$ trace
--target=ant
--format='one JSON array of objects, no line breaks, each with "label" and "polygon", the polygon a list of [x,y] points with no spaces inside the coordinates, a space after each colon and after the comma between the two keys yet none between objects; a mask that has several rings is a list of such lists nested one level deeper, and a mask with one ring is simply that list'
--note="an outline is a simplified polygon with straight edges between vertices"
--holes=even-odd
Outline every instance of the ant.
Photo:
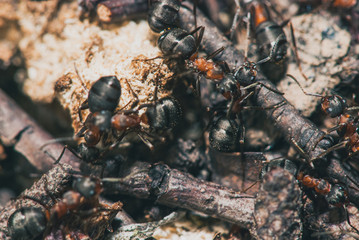
[{"label": "ant", "polygon": [[[135,131],[143,142],[152,150],[154,149],[153,145],[142,135],[144,134],[151,137],[156,137],[144,130],[141,124],[147,125],[149,129],[157,132],[174,128],[178,123],[182,116],[182,112],[181,107],[179,103],[175,98],[171,97],[164,97],[157,101],[153,104],[143,104],[139,106],[137,110],[131,110],[128,112],[120,112],[115,114],[111,119],[111,126],[114,130],[119,131],[123,131],[123,133],[117,141],[118,142],[127,134],[132,131]],[[138,113],[140,109],[147,107],[144,113],[140,114]]]},{"label": "ant", "polygon": [[83,82],[78,73],[76,66],[75,65],[75,69],[77,73],[83,86],[88,92],[88,97],[86,101],[82,103],[78,111],[79,117],[82,123],[82,116],[81,111],[86,109],[90,109],[90,114],[86,119],[83,127],[76,135],[76,137],[84,137],[85,140],[88,146],[94,146],[98,144],[103,134],[106,130],[110,128],[110,120],[114,111],[117,107],[119,103],[121,95],[121,86],[119,81],[116,76],[106,76],[102,77],[96,81],[88,91]]},{"label": "ant", "polygon": [[107,209],[98,207],[100,205],[98,198],[102,190],[102,185],[99,179],[91,177],[80,177],[73,181],[72,190],[65,192],[61,200],[56,201],[53,195],[46,188],[46,190],[55,203],[51,208],[34,197],[28,196],[24,196],[24,198],[32,200],[42,205],[45,209],[44,211],[36,207],[23,207],[15,211],[10,217],[8,221],[8,228],[12,239],[36,239],[41,236],[46,237],[57,223],[66,215],[70,213],[81,213],[82,210],[87,214],[95,212],[98,210],[110,211],[114,210],[119,211],[121,207],[121,204],[114,204]]},{"label": "ant", "polygon": [[303,172],[299,172],[297,176],[297,180],[303,184],[305,186],[309,188],[313,188],[317,194],[324,196],[324,197],[328,204],[337,207],[343,207],[346,213],[347,217],[347,221],[350,226],[359,234],[359,230],[351,224],[348,211],[347,210],[345,206],[349,204],[349,201],[347,192],[344,187],[339,184],[336,184],[332,185],[327,181],[323,179],[318,179],[313,177],[309,175],[304,175],[304,173]]},{"label": "ant", "polygon": [[[224,49],[223,47],[218,49],[206,57],[206,58],[198,56],[198,49],[203,37],[204,27],[196,27],[194,31],[188,33],[184,30],[176,27],[178,16],[178,12],[180,8],[180,1],[172,0],[165,0],[165,1],[154,3],[149,12],[148,21],[151,29],[156,32],[162,32],[162,34],[158,40],[159,47],[164,54],[168,56],[174,55],[185,61],[185,65],[187,69],[191,69],[198,73],[205,75],[205,78],[219,82],[218,90],[228,99],[232,100],[231,106],[241,95],[239,89],[239,85],[233,75],[229,73],[229,68],[227,64],[223,62],[223,66],[212,61],[215,56],[221,53]],[[250,79],[246,82],[253,82],[257,73],[256,68],[249,63],[244,64],[235,74],[235,77],[239,79],[247,77]],[[196,88],[199,92],[199,78],[197,78],[196,84]],[[199,30],[199,36],[195,40],[194,34]],[[194,15],[196,15],[196,7],[194,7]],[[195,18],[195,27],[196,25],[196,16]],[[250,67],[248,71],[246,69]]]},{"label": "ant", "polygon": [[[295,78],[293,75],[288,74],[286,75],[296,82],[302,91],[305,95],[317,97],[321,98],[321,108],[325,114],[330,116],[332,118],[339,118],[338,125],[332,128],[327,130],[327,134],[333,131],[337,131],[338,135],[343,139],[343,141],[329,148],[318,157],[319,158],[329,153],[346,145],[350,149],[350,154],[357,152],[359,149],[359,128],[358,121],[357,117],[353,117],[352,115],[348,113],[349,111],[358,110],[359,108],[358,106],[349,107],[347,104],[345,99],[338,95],[330,95],[328,96],[311,93],[307,93]],[[318,141],[318,142],[322,140],[325,135]]]},{"label": "ant", "polygon": [[[103,134],[112,131],[117,138],[116,142],[109,147],[110,150],[115,146],[131,131],[135,131],[140,138],[150,149],[154,148],[145,135],[155,137],[143,129],[141,123],[148,125],[149,129],[156,131],[171,129],[177,125],[182,115],[182,111],[180,105],[177,100],[171,97],[166,97],[157,101],[157,84],[155,91],[155,104],[143,104],[138,106],[138,97],[127,80],[126,81],[135,100],[133,102],[129,110],[121,110],[114,112],[117,106],[121,95],[121,85],[115,76],[111,77],[101,77],[90,89],[87,102],[81,105],[79,111],[88,108],[90,109],[91,113],[87,118],[82,129],[78,132],[77,137],[83,136],[88,147],[92,147],[98,144]],[[83,154],[88,155],[92,155],[87,151],[97,151],[91,148],[86,149],[82,146]],[[146,109],[141,115],[138,111],[146,107]],[[121,135],[117,135],[117,131],[122,131]]]},{"label": "ant", "polygon": [[[252,0],[241,4],[236,0],[235,3],[238,9],[245,9],[248,16],[246,20],[248,25],[247,27],[247,31],[251,30],[254,34],[258,51],[258,56],[260,60],[257,63],[260,67],[264,75],[271,81],[276,82],[283,78],[287,71],[288,63],[287,58],[288,40],[282,28],[289,23],[291,34],[292,42],[298,67],[302,75],[306,80],[308,79],[303,72],[300,63],[295,40],[293,27],[290,20],[286,20],[279,24],[273,21],[270,16],[267,5],[271,3],[268,2],[264,3],[258,0]],[[240,12],[237,10],[236,15],[231,28],[231,32],[234,32],[236,26],[238,21]],[[279,16],[281,15],[272,7],[273,11]]]},{"label": "ant", "polygon": [[[158,45],[163,54],[167,56],[174,56],[179,59],[183,60],[188,59],[196,53],[203,36],[204,27],[196,27],[192,32],[188,32],[178,27],[179,12],[181,4],[181,1],[175,0],[165,0],[156,2],[150,7],[148,15],[148,22],[150,27],[154,32],[161,33],[161,35],[158,40]],[[199,31],[200,31],[198,39],[193,35]],[[194,10],[194,15],[196,15],[196,4]],[[197,26],[196,19],[195,17],[195,26]]]}]

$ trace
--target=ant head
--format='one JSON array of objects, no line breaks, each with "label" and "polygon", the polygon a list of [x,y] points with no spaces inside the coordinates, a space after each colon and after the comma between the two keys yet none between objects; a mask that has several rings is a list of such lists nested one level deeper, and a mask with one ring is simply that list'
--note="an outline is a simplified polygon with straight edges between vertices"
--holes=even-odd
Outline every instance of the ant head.
[{"label": "ant head", "polygon": [[231,99],[233,96],[233,95],[237,94],[238,90],[237,82],[232,74],[225,74],[225,75],[222,81],[219,83],[218,88],[219,92],[227,99]]},{"label": "ant head", "polygon": [[341,115],[347,107],[346,101],[341,97],[337,95],[332,95],[334,96],[330,96],[322,98],[322,101],[321,106],[323,111],[328,115],[333,118]]},{"label": "ant head", "polygon": [[334,185],[333,185],[330,192],[326,195],[326,199],[327,201],[330,205],[339,206],[345,204],[347,201],[347,194],[345,189],[340,184],[336,184]]},{"label": "ant head", "polygon": [[102,185],[99,179],[90,177],[79,177],[81,178],[77,178],[73,183],[73,189],[80,193],[80,194],[86,198],[90,198],[97,195],[101,193],[102,189]]},{"label": "ant head", "polygon": [[251,84],[254,83],[257,75],[257,71],[256,64],[253,62],[246,60],[240,68],[236,71],[234,76],[238,83],[242,84],[246,86]]}]

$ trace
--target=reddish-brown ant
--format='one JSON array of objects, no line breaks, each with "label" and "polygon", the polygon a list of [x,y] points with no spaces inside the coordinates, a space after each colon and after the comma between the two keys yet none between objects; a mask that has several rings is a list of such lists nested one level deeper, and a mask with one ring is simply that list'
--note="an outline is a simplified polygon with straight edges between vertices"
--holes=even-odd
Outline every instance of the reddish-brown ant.
[{"label": "reddish-brown ant", "polygon": [[[24,198],[32,200],[38,203],[44,207],[46,211],[43,211],[39,208],[31,207],[21,208],[14,212],[10,218],[8,224],[10,235],[15,239],[36,239],[41,235],[45,237],[50,234],[53,229],[67,214],[72,213],[81,214],[83,211],[87,216],[98,211],[120,211],[122,204],[118,202],[108,207],[102,207],[98,199],[99,195],[102,191],[102,185],[99,179],[90,177],[82,177],[77,179],[73,183],[72,190],[65,192],[62,198],[57,201],[53,195],[45,188],[46,191],[55,203],[51,208],[34,197],[28,196],[24,196]],[[91,235],[96,233],[89,230],[87,234]]]},{"label": "reddish-brown ant", "polygon": [[[349,148],[351,154],[359,151],[359,126],[357,120],[359,120],[346,112],[354,110],[359,110],[359,106],[348,107],[347,103],[341,96],[337,95],[328,95],[328,96],[310,93],[307,93],[293,76],[289,74],[286,75],[294,80],[298,85],[305,95],[319,97],[321,98],[321,107],[324,112],[328,115],[333,118],[338,117],[339,121],[337,126],[327,130],[327,134],[335,130],[343,140],[342,142],[335,145],[329,148],[318,157],[319,158],[329,153],[330,152],[345,146]],[[322,137],[318,142],[323,139]]]},{"label": "reddish-brown ant", "polygon": [[298,181],[299,181],[305,186],[309,188],[313,188],[317,194],[324,196],[328,204],[337,207],[343,207],[346,213],[347,221],[350,227],[352,227],[359,234],[359,230],[351,224],[349,216],[349,214],[346,207],[349,203],[348,195],[347,192],[344,187],[339,184],[331,184],[327,181],[323,179],[318,179],[313,177],[309,175],[304,175],[304,173],[303,172],[299,172],[297,176]]}]

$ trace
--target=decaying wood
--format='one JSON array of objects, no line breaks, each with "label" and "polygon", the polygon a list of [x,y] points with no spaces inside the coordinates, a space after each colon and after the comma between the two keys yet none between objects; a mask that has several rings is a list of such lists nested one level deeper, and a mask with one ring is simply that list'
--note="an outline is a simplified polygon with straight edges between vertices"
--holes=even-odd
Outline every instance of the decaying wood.
[{"label": "decaying wood", "polygon": [[249,227],[253,224],[253,220],[252,216],[255,200],[253,196],[234,191],[220,185],[197,179],[190,175],[174,169],[170,169],[167,165],[161,164],[152,165],[145,163],[138,163],[130,169],[128,173],[120,178],[107,178],[103,179],[104,189],[104,193],[119,193],[133,196],[144,199],[155,199],[157,203],[169,206],[182,208],[195,211],[198,211],[223,220]]},{"label": "decaying wood", "polygon": [[[1,140],[5,146],[13,146],[15,150],[22,154],[37,170],[44,172],[50,169],[54,163],[54,159],[49,156],[48,153],[55,158],[59,156],[63,149],[62,144],[55,143],[42,148],[48,142],[54,139],[46,132],[30,117],[10,98],[0,89],[0,136]],[[75,170],[79,170],[80,162],[78,158],[68,151],[66,151],[61,160],[61,162],[70,164]],[[44,152],[47,151],[48,155]]]}]

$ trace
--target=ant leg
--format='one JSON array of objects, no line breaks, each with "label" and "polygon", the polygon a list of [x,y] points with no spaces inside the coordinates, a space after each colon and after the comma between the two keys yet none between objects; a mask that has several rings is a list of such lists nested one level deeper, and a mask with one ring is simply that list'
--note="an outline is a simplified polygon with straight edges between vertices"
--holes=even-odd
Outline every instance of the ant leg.
[{"label": "ant leg", "polygon": [[82,86],[87,93],[89,92],[89,91],[86,86],[78,71],[76,64],[76,62],[74,62],[74,65],[75,71],[80,81]]},{"label": "ant leg", "polygon": [[50,197],[54,204],[55,202],[56,204],[56,199],[52,192],[48,189],[48,183],[47,178],[44,178],[44,189],[45,191]]},{"label": "ant leg", "polygon": [[234,37],[234,33],[240,22],[241,17],[240,16],[240,7],[239,0],[234,0],[236,7],[236,12],[234,16],[232,25],[229,31],[229,39],[232,41]]},{"label": "ant leg", "polygon": [[229,105],[228,110],[227,108],[226,118],[230,118],[231,112],[232,114],[232,110],[235,100],[234,102],[234,97],[232,97]]},{"label": "ant leg", "polygon": [[197,74],[196,83],[196,93],[199,98],[201,95],[200,80],[200,76],[201,75]]},{"label": "ant leg", "polygon": [[261,82],[256,82],[254,83],[253,83],[245,87],[243,87],[244,90],[252,88],[258,85],[262,86],[266,88],[271,91],[281,95],[283,95],[285,94],[277,90],[272,88]]},{"label": "ant leg", "polygon": [[26,195],[22,196],[19,198],[27,199],[31,200],[39,204],[47,210],[49,208],[46,204],[42,202],[38,199],[34,197]]},{"label": "ant leg", "polygon": [[110,145],[110,146],[106,148],[102,154],[102,156],[104,152],[111,151],[116,147],[118,146],[118,145],[122,140],[129,132],[130,131],[124,131],[121,135],[117,137],[116,141]]},{"label": "ant leg", "polygon": [[200,42],[201,42],[203,37],[204,31],[205,28],[202,26],[195,28],[194,30],[189,33],[189,35],[193,35],[197,32],[199,31],[199,35],[196,42],[197,49],[199,48]]},{"label": "ant leg", "polygon": [[239,141],[240,145],[243,145],[245,140],[245,130],[246,132],[245,127],[243,123],[244,123],[244,122],[241,114],[239,114],[238,118],[239,118],[241,125],[242,131],[240,132],[240,136]]},{"label": "ant leg", "polygon": [[359,106],[354,106],[352,107],[348,107],[346,110],[346,111],[350,111],[359,110]]},{"label": "ant leg", "polygon": [[248,54],[250,42],[250,22],[251,14],[252,13],[248,12],[247,17],[247,32],[246,47],[245,52],[244,61],[247,61],[248,57]]},{"label": "ant leg", "polygon": [[245,106],[242,108],[247,110],[250,109],[263,110],[276,109],[286,104],[285,100],[284,100],[280,102],[266,107],[254,106]]},{"label": "ant leg", "polygon": [[83,126],[75,136],[75,138],[80,138],[84,136],[85,132],[87,129],[88,128],[84,126],[84,128]]},{"label": "ant leg", "polygon": [[154,147],[152,143],[140,133],[137,134],[144,144],[152,151],[154,150]]},{"label": "ant leg", "polygon": [[296,82],[296,83],[300,88],[305,95],[317,97],[321,97],[322,98],[326,96],[324,96],[319,94],[311,93],[306,92],[295,77],[290,74],[288,74],[286,75],[292,79],[292,80]]},{"label": "ant leg", "polygon": [[143,62],[150,61],[158,59],[163,59],[166,57],[164,56],[156,56],[156,57],[144,59],[135,59],[131,61],[134,62]]},{"label": "ant leg", "polygon": [[348,141],[343,141],[329,148],[314,159],[309,160],[312,161],[316,159],[322,158],[323,157],[329,153],[333,151],[338,149],[343,148],[345,147]]},{"label": "ant leg", "polygon": [[207,56],[206,59],[207,60],[208,60],[212,59],[223,51],[224,51],[224,49],[226,48],[222,47],[216,50],[212,53]]},{"label": "ant leg", "polygon": [[351,224],[350,219],[349,213],[346,206],[343,205],[344,211],[345,209],[347,221],[350,227],[355,230],[357,234],[359,234],[359,230]]},{"label": "ant leg", "polygon": [[299,144],[293,139],[295,138],[291,138],[290,141],[295,148],[310,164],[312,167],[312,159],[310,159],[309,155],[305,152],[301,146],[299,146]]},{"label": "ant leg", "polygon": [[294,50],[296,60],[298,68],[301,74],[306,81],[308,81],[309,80],[307,76],[304,73],[301,66],[301,62],[298,54],[298,49],[296,44],[296,40],[294,34],[294,30],[293,26],[291,22],[289,22],[290,29],[292,42]]},{"label": "ant leg", "polygon": [[[267,8],[269,7],[277,16],[279,18],[283,21],[286,22],[284,21],[282,16],[272,4],[269,0],[265,0],[264,3]],[[280,26],[281,26],[282,29],[283,25],[282,27],[283,22]],[[286,25],[285,23],[284,26]]]},{"label": "ant leg", "polygon": [[88,100],[85,100],[81,105],[78,110],[78,112],[79,118],[81,123],[83,123],[82,111],[81,113],[81,111],[86,109],[90,109],[89,108]]},{"label": "ant leg", "polygon": [[[198,0],[194,0],[193,7],[194,22],[195,29],[196,27],[197,29],[197,20],[196,16],[197,8]],[[196,39],[197,37],[197,32],[196,34]]]},{"label": "ant leg", "polygon": [[277,48],[280,41],[285,39],[285,34],[283,33],[281,34],[277,37],[273,46],[270,52],[269,56],[268,56],[265,58],[257,62],[257,65],[265,63],[272,60],[273,58],[274,53],[277,52]]},{"label": "ant leg", "polygon": [[144,131],[142,131],[142,135],[146,135],[151,138],[156,139],[162,142],[165,142],[166,138],[165,137],[161,137],[156,135],[154,135],[148,132]]}]

